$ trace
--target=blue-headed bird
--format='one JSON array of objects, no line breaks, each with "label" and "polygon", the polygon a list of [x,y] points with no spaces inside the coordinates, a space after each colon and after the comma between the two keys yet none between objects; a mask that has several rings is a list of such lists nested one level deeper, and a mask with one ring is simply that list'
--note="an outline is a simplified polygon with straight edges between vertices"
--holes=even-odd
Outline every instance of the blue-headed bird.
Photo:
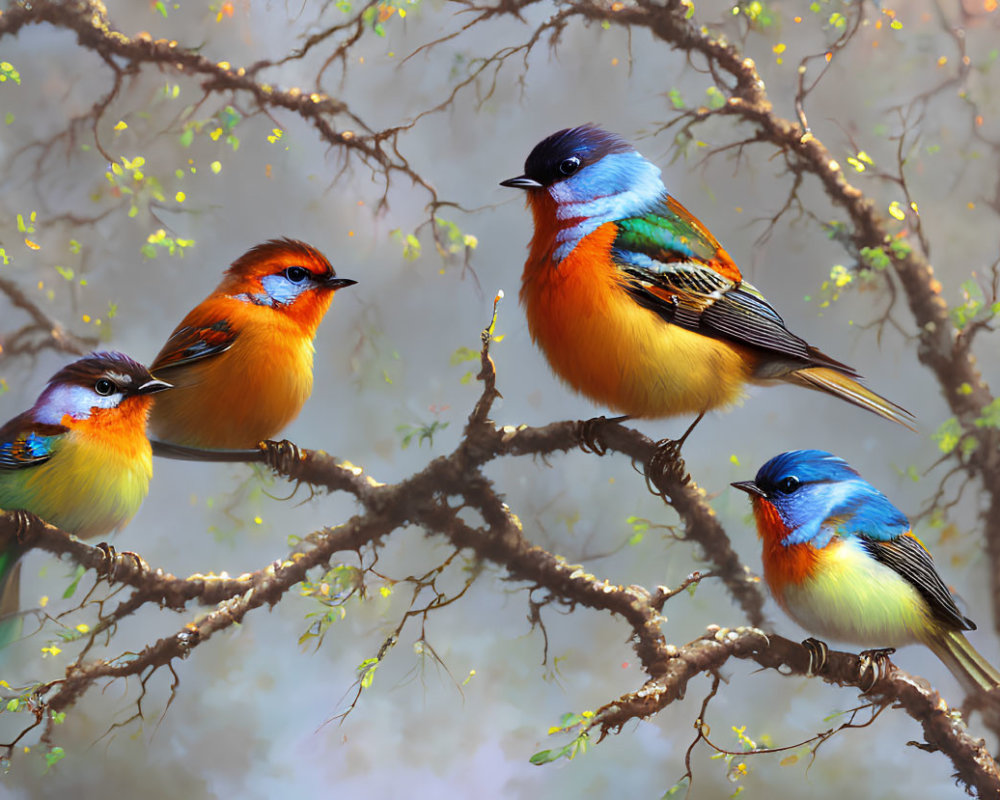
[{"label": "blue-headed bird", "polygon": [[861,385],[854,369],[828,356],[788,330],[779,314],[756,288],[744,280],[737,265],[703,224],[667,193],[659,169],[619,136],[589,125],[559,131],[536,145],[526,160],[523,175],[503,181],[500,185],[524,189],[535,224],[520,293],[532,339],[540,346],[556,374],[572,388],[600,404],[632,417],[664,417],[728,406],[741,397],[744,385],[787,382],[829,393],[909,427],[910,413]]},{"label": "blue-headed bird", "polygon": [[820,450],[800,450],[780,454],[763,465],[753,480],[732,484],[750,495],[758,532],[763,544],[764,576],[773,596],[786,612],[810,633],[866,647],[881,648],[917,643],[925,644],[942,660],[968,693],[989,692],[1000,685],[1000,673],[974,649],[963,633],[977,626],[962,614],[937,571],[927,550],[912,532],[906,516],[841,458]]}]

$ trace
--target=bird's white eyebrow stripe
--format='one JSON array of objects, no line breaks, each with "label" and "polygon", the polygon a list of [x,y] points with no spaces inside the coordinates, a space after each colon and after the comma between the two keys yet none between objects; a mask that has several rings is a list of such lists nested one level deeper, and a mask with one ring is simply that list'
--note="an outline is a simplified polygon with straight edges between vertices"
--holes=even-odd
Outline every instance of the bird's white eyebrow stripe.
[{"label": "bird's white eyebrow stripe", "polygon": [[118,384],[131,384],[133,380],[132,376],[127,374],[113,371],[107,371],[105,374],[106,377]]}]

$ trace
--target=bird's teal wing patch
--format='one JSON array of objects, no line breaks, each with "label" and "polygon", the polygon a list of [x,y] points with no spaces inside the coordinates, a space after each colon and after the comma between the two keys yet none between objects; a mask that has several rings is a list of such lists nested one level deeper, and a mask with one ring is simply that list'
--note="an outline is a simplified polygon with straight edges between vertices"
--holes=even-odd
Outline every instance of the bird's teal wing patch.
[{"label": "bird's teal wing patch", "polygon": [[742,276],[738,267],[706,227],[681,204],[668,194],[646,214],[616,221],[619,232],[615,245],[617,250],[642,254],[657,262],[666,263],[685,261],[699,262],[731,284],[739,282]]},{"label": "bird's teal wing patch", "polygon": [[64,426],[33,423],[28,411],[9,422],[0,429],[0,470],[14,470],[39,465],[49,460],[58,448],[67,430]]}]

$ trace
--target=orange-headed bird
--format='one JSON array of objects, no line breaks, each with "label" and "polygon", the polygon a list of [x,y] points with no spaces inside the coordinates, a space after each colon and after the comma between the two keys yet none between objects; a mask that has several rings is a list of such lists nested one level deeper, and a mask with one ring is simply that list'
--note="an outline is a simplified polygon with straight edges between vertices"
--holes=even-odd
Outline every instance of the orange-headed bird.
[{"label": "orange-headed bird", "polygon": [[534,234],[524,269],[520,296],[533,340],[541,347],[555,373],[574,389],[601,404],[632,417],[663,417],[727,406],[740,398],[745,383],[787,382],[827,392],[909,427],[911,414],[859,384],[855,370],[831,358],[790,332],[763,295],[743,278],[738,267],[709,231],[665,190],[658,168],[615,134],[587,125],[557,132],[536,145],[526,160],[525,173],[500,184],[525,190],[534,221]]},{"label": "orange-headed bird", "polygon": [[313,339],[337,289],[356,284],[353,280],[338,277],[326,257],[308,244],[287,238],[268,241],[249,250],[229,267],[218,287],[183,319],[149,368],[171,382],[176,389],[156,402],[150,417],[150,429],[158,439],[187,447],[217,449],[251,448],[272,437],[297,416],[311,392],[313,383]]},{"label": "orange-headed bird", "polygon": [[[0,511],[26,510],[81,538],[101,537],[127,524],[145,498],[152,473],[152,453],[145,427],[153,393],[170,388],[170,384],[153,377],[145,367],[120,353],[96,353],[70,364],[54,375],[32,408],[0,427]],[[0,644],[6,644],[20,633],[20,619],[10,616],[17,611],[21,552],[15,541],[0,542]]]}]

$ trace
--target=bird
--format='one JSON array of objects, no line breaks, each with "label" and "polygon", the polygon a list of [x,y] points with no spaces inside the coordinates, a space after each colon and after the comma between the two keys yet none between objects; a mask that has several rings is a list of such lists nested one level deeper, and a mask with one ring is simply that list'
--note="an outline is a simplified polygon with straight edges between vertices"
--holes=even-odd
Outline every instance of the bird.
[{"label": "bird", "polygon": [[[147,416],[155,394],[170,388],[170,384],[153,376],[146,367],[119,352],[95,352],[64,367],[53,376],[33,406],[0,427],[0,511],[27,511],[64,530],[84,539],[104,536],[128,524],[146,497],[152,474],[151,446],[146,434]],[[0,544],[0,643],[5,644],[19,637],[23,621],[19,614],[20,559],[23,554],[13,531]]]},{"label": "bird", "polygon": [[826,392],[908,427],[913,415],[858,383],[857,371],[825,354],[791,332],[761,292],[743,278],[740,269],[707,228],[664,188],[660,169],[619,136],[589,124],[558,131],[536,145],[525,162],[523,175],[502,181],[500,185],[525,190],[535,228],[522,276],[520,295],[533,341],[541,348],[555,373],[575,391],[630,418],[661,418],[730,406],[742,397],[744,385],[782,381]]},{"label": "bird", "polygon": [[174,390],[156,401],[150,416],[150,431],[156,438],[154,452],[164,442],[189,448],[216,449],[255,448],[261,441],[270,439],[296,417],[312,392],[314,337],[336,291],[357,282],[337,275],[327,258],[318,250],[300,241],[281,237],[254,246],[232,263],[215,290],[184,317],[149,367],[174,385]]},{"label": "bird", "polygon": [[962,631],[975,630],[975,624],[962,614],[935,567],[929,552],[912,532],[908,518],[843,459],[823,450],[798,450],[779,454],[762,465],[754,479],[731,484],[750,495],[758,533],[763,545],[764,578],[777,603],[808,632],[865,647],[896,647],[918,642],[930,648],[951,671],[968,694],[981,697],[1000,686],[1000,673],[970,644]]}]

